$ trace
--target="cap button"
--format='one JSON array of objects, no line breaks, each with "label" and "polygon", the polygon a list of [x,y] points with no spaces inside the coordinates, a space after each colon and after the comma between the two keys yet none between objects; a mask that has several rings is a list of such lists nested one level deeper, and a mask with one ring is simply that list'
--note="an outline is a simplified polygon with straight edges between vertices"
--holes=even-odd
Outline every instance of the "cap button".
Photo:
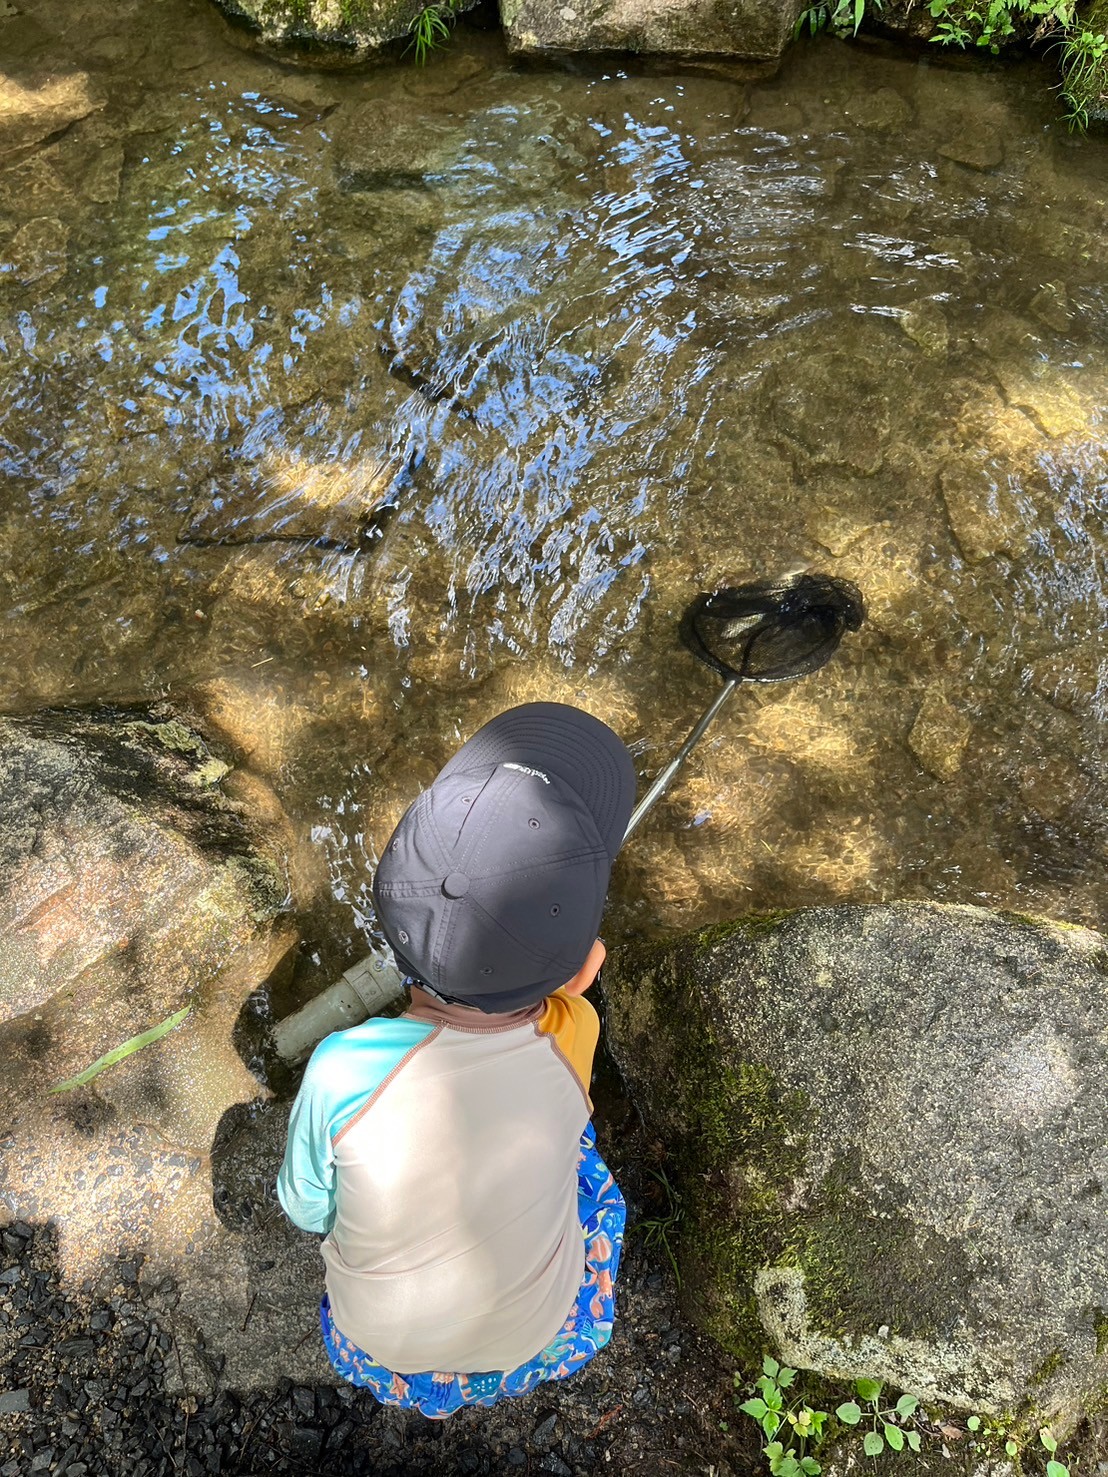
[{"label": "cap button", "polygon": [[455,872],[448,875],[444,880],[442,886],[443,893],[448,897],[457,898],[465,896],[469,890],[470,880],[466,874],[459,872]]}]

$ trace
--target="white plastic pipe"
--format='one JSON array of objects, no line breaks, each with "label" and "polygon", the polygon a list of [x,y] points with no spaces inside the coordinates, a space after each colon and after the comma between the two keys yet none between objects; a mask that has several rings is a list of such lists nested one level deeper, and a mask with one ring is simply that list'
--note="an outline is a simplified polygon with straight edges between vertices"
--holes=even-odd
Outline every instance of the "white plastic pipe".
[{"label": "white plastic pipe", "polygon": [[320,1041],[333,1032],[356,1025],[383,1011],[404,993],[404,981],[389,950],[375,950],[349,968],[338,981],[274,1027],[273,1040],[278,1054],[288,1063],[297,1063],[306,1058]]}]

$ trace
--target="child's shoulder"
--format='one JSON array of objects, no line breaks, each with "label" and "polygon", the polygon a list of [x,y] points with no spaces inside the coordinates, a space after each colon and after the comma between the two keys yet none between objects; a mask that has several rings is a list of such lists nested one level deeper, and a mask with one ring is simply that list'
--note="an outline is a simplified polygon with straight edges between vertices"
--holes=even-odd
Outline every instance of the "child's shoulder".
[{"label": "child's shoulder", "polygon": [[405,1055],[429,1036],[434,1028],[427,1023],[401,1016],[394,1018],[374,1017],[358,1025],[330,1034],[314,1050],[306,1067],[304,1083],[315,1089],[343,1095],[351,1080],[361,1084],[378,1076],[382,1081]]}]

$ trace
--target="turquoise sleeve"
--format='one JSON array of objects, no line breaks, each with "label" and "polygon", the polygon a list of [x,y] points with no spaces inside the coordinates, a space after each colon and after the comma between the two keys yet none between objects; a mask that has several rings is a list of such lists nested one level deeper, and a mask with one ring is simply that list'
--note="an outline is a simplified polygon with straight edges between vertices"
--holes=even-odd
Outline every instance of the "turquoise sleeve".
[{"label": "turquoise sleeve", "polygon": [[403,1019],[373,1019],[361,1025],[325,1038],[312,1055],[290,1115],[286,1152],[277,1180],[278,1199],[291,1221],[304,1230],[319,1233],[329,1232],[335,1217],[335,1196],[333,1140],[347,1122],[359,1111],[409,1051],[426,1039],[435,1028],[428,1023]]}]

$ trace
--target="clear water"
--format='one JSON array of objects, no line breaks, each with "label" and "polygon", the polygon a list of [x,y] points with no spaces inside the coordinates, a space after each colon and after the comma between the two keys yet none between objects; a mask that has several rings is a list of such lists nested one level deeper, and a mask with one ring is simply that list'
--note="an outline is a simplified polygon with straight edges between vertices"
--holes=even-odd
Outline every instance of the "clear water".
[{"label": "clear water", "polygon": [[719,583],[812,567],[855,579],[867,596],[870,620],[821,674],[789,686],[740,692],[621,862],[613,882],[612,935],[686,927],[761,908],[916,896],[993,905],[1105,926],[1107,646],[1103,637],[1108,498],[1108,144],[1066,135],[1039,65],[977,69],[824,42],[799,47],[775,78],[722,69],[516,70],[493,38],[467,34],[429,66],[307,72],[258,55],[208,7],[125,5],[88,16],[74,0],[44,0],[33,16],[0,20],[0,72],[7,97],[63,82],[91,107],[7,148],[0,180],[0,709],[162,696],[188,707],[274,789],[287,812],[307,940],[298,990],[307,992],[356,955],[373,925],[367,890],[377,852],[405,805],[462,739],[503,706],[540,697],[584,704],[630,742],[645,781],[660,768],[714,693],[716,680],[679,647],[676,624],[688,598]]}]

